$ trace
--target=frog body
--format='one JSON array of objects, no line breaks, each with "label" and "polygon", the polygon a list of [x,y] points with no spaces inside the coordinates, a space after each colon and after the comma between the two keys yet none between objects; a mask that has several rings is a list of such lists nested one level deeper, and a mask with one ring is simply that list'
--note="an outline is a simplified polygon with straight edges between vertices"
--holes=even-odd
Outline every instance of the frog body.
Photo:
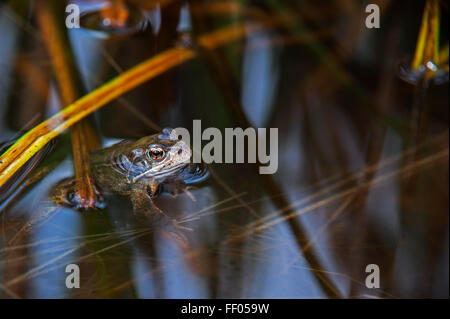
[{"label": "frog body", "polygon": [[[173,193],[177,193],[180,189],[184,189],[188,185],[200,182],[207,178],[209,174],[205,165],[192,163],[192,152],[188,145],[175,137],[174,130],[165,128],[162,133],[144,137],[136,141],[123,141],[106,148],[91,151],[90,162],[91,171],[96,184],[104,194],[117,194],[130,197],[135,213],[145,213],[160,212],[159,208],[154,205],[152,199],[165,190],[169,190]],[[63,205],[76,207],[71,198],[70,192],[73,191],[73,181],[67,180],[62,182],[56,189],[56,197]]]}]

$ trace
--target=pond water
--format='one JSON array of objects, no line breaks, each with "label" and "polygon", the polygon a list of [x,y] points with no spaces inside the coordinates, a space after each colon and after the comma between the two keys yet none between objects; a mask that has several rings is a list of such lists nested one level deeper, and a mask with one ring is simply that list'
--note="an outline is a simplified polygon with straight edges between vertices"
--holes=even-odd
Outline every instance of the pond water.
[{"label": "pond water", "polygon": [[[141,62],[179,45],[194,50],[197,56],[154,77],[96,111],[90,119],[106,146],[124,139],[135,139],[157,133],[162,127],[183,127],[192,130],[193,120],[201,119],[203,128],[214,127],[223,131],[231,127],[278,128],[278,169],[274,175],[259,175],[258,164],[210,164],[210,177],[189,191],[174,196],[164,193],[154,200],[155,205],[178,223],[177,228],[134,214],[129,197],[105,193],[106,208],[81,211],[56,205],[49,197],[55,184],[74,175],[71,139],[67,131],[57,137],[55,144],[26,178],[13,183],[14,190],[0,205],[0,295],[4,298],[418,298],[448,298],[449,207],[448,122],[448,73],[440,73],[440,80],[423,87],[403,80],[398,68],[413,56],[425,2],[385,1],[381,7],[381,29],[367,29],[363,23],[367,14],[361,2],[311,1],[193,1],[74,1],[81,9],[81,28],[58,29],[68,35],[65,49],[72,50],[84,94]],[[52,71],[52,62],[41,34],[40,9],[32,0],[0,5],[0,84],[0,141],[15,139],[65,106]],[[237,31],[242,26],[249,28],[242,35],[212,50],[197,43],[196,38],[226,28]],[[75,263],[80,268],[80,288],[66,288],[66,266]],[[441,5],[441,46],[448,42],[448,5]],[[380,276],[380,288],[367,288],[368,265],[376,265]],[[63,5],[56,6],[53,13],[63,22],[66,15]],[[289,17],[285,22],[270,23],[283,13]]]}]

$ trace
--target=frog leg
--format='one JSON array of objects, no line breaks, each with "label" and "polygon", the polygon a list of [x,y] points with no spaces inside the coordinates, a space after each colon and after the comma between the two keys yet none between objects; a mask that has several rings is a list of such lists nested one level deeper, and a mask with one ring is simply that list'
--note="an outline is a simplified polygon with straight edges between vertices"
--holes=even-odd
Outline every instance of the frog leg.
[{"label": "frog leg", "polygon": [[[76,189],[76,178],[66,178],[57,183],[52,189],[50,196],[51,200],[59,205],[79,210],[80,209],[86,209],[86,206],[81,206],[82,200],[78,193]],[[95,187],[95,193],[97,200],[93,204],[92,208],[97,209],[102,209],[106,206],[102,195],[99,190]]]},{"label": "frog leg", "polygon": [[196,202],[196,198],[195,197],[190,190],[196,188],[191,186],[187,186],[183,188],[183,192],[194,202]]},{"label": "frog leg", "polygon": [[160,209],[153,203],[152,196],[148,193],[146,189],[141,188],[137,187],[131,188],[130,197],[132,202],[133,208],[134,213],[138,215],[148,215],[157,216],[161,214],[164,214],[161,209]]},{"label": "frog leg", "polygon": [[144,187],[132,187],[130,195],[135,215],[143,215],[152,217],[153,221],[161,223],[166,226],[170,228],[162,231],[176,239],[180,244],[184,244],[187,242],[187,238],[184,234],[185,231],[190,229],[179,224],[175,218],[172,218],[166,214],[154,204],[153,199],[159,191],[155,182],[148,185],[146,190]]},{"label": "frog leg", "polygon": [[147,185],[147,191],[150,197],[151,198],[155,198],[158,194],[160,190],[159,186],[160,186],[158,182],[154,180],[151,180]]},{"label": "frog leg", "polygon": [[174,182],[164,185],[164,190],[168,193],[174,197],[176,197],[180,192],[184,193],[194,202],[196,202],[196,197],[195,199],[194,195],[189,191],[196,188],[195,187],[188,185],[187,186],[184,182],[180,181],[181,182]]}]

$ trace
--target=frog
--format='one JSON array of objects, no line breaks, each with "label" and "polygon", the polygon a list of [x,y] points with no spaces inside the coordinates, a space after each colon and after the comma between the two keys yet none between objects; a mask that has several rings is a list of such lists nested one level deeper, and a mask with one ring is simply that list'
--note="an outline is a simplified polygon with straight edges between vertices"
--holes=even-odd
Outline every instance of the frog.
[{"label": "frog", "polygon": [[[90,154],[90,168],[95,184],[102,194],[113,194],[125,196],[130,199],[135,215],[160,215],[164,213],[152,201],[162,193],[168,193],[175,197],[181,191],[188,192],[192,185],[200,183],[209,177],[209,171],[205,163],[192,163],[192,151],[187,143],[179,139],[174,129],[166,128],[160,133],[144,137],[137,140],[123,140],[111,146],[94,150]],[[60,205],[77,208],[77,202],[74,198],[74,188],[75,182],[73,178],[62,180],[54,189],[51,197]]]}]

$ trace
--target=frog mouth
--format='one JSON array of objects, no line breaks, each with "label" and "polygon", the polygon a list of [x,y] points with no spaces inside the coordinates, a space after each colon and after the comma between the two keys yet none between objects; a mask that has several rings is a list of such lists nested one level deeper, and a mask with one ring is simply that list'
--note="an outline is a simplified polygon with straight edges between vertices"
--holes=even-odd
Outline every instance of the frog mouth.
[{"label": "frog mouth", "polygon": [[183,168],[181,172],[180,171],[180,176],[182,176],[185,184],[190,184],[199,183],[203,181],[208,178],[210,174],[206,164],[202,163],[198,163],[200,164],[190,164]]}]

